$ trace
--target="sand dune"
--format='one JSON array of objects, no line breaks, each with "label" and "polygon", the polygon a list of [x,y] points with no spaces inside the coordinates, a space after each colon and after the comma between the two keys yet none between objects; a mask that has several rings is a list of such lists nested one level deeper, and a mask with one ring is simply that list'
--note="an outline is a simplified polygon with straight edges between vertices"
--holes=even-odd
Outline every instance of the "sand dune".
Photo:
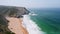
[{"label": "sand dune", "polygon": [[8,20],[10,21],[9,24],[8,28],[13,32],[16,34],[28,34],[27,30],[25,30],[27,29],[22,26],[22,19],[10,17],[11,18],[7,17]]}]

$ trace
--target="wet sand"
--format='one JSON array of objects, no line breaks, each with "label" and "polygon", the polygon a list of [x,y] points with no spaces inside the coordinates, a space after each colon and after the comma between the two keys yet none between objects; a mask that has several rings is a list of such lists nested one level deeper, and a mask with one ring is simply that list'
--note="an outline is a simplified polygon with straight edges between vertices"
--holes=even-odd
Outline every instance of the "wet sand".
[{"label": "wet sand", "polygon": [[12,17],[8,18],[7,16],[8,21],[9,19],[9,25],[8,23],[9,26],[8,27],[10,30],[16,34],[28,34],[28,30],[27,32],[26,27],[25,29],[22,25],[22,19],[18,18],[14,18]]}]

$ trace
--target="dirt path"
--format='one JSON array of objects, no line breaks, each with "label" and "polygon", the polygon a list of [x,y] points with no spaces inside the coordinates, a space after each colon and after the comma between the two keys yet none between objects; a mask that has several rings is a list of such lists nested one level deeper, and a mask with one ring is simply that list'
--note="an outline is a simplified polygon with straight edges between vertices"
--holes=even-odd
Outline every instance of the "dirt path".
[{"label": "dirt path", "polygon": [[8,28],[13,32],[17,34],[28,34],[27,30],[26,29],[22,27],[22,19],[16,18],[10,17],[12,18],[6,18],[9,20],[9,24]]}]

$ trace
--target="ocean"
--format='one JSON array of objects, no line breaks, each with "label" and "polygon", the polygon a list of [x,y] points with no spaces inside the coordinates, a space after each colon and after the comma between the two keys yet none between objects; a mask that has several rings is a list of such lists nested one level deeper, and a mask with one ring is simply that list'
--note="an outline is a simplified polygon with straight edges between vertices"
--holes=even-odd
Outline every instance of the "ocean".
[{"label": "ocean", "polygon": [[23,23],[25,27],[25,29],[26,27],[29,33],[30,34],[60,34],[60,8],[29,8],[28,11],[29,9],[30,13],[29,15],[25,15],[24,14]]}]

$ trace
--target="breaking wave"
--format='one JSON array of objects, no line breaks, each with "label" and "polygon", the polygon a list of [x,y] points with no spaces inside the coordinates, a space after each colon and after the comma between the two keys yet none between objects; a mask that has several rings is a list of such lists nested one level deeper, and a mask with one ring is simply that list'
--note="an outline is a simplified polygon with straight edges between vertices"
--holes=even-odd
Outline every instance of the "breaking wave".
[{"label": "breaking wave", "polygon": [[[30,15],[32,15],[32,14],[29,14],[29,15],[23,15],[23,27],[25,27],[29,33],[29,34],[44,34],[44,32],[43,31],[41,31],[41,28],[38,27],[37,24],[35,24],[35,22],[30,19]],[[36,14],[35,14],[36,15]],[[34,16],[34,15],[33,15]]]}]

